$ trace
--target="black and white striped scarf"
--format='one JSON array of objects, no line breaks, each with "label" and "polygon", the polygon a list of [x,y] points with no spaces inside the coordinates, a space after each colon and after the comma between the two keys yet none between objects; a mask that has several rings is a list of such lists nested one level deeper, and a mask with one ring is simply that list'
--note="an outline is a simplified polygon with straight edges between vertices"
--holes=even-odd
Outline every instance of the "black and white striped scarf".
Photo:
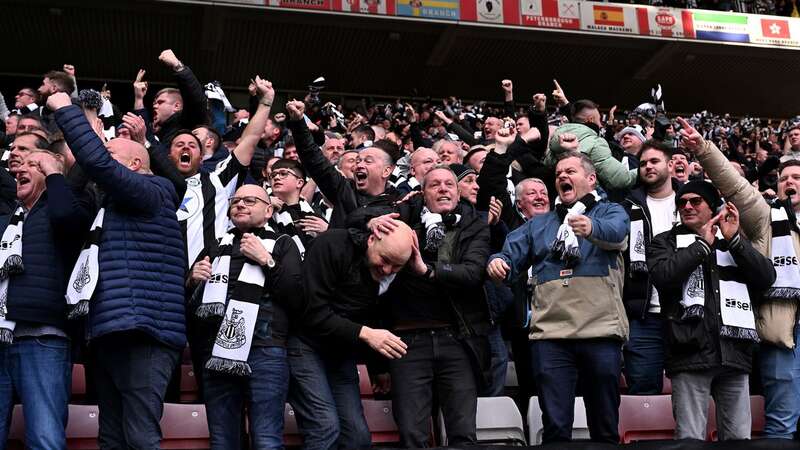
[{"label": "black and white striped scarf", "polygon": [[[219,253],[212,264],[212,277],[206,282],[201,305],[196,313],[200,318],[222,316],[222,321],[216,336],[211,356],[206,364],[206,368],[235,375],[248,376],[252,373],[248,360],[260,307],[259,300],[263,293],[266,279],[263,267],[246,258],[229,297],[230,263],[234,239],[242,234],[234,228],[222,238],[218,249]],[[281,237],[267,226],[251,232],[259,238],[267,251],[272,253],[277,239]]]},{"label": "black and white striped scarf", "polygon": [[7,301],[9,282],[9,277],[24,272],[24,267],[22,259],[22,248],[23,224],[25,217],[25,210],[21,205],[17,207],[10,220],[0,239],[0,344],[11,344],[13,340],[14,331],[16,324],[12,321],[6,319],[7,313]]},{"label": "black and white striped scarf", "polygon": [[561,202],[560,198],[556,198],[555,204],[556,206],[555,210],[562,223],[558,229],[556,238],[551,245],[551,251],[554,257],[563,261],[565,267],[570,268],[575,266],[580,262],[581,256],[578,239],[568,221],[572,216],[581,215],[592,208],[601,199],[596,191],[592,191],[581,198],[568,208]]},{"label": "black and white striped scarf", "polygon": [[425,250],[431,252],[437,251],[441,245],[445,237],[446,231],[458,224],[462,216],[453,212],[443,214],[433,213],[426,207],[422,207],[421,220],[426,229]]},{"label": "black and white striped scarf", "polygon": [[87,315],[89,310],[89,302],[95,291],[99,277],[99,246],[104,218],[105,208],[100,208],[91,226],[89,235],[72,270],[67,287],[66,300],[70,308],[68,319],[75,319]]},{"label": "black and white striped scarf", "polygon": [[781,203],[776,202],[771,209],[771,225],[772,235],[770,256],[777,275],[775,282],[764,294],[764,299],[777,300],[789,300],[796,301],[800,300],[800,267],[791,234],[792,229],[797,227],[792,222],[785,206]]},{"label": "black and white striped scarf", "polygon": [[646,255],[645,216],[644,209],[635,204],[631,206],[630,219],[629,245],[628,247],[630,264],[629,268],[631,273],[647,273]]},{"label": "black and white striped scarf", "polygon": [[284,207],[280,212],[273,214],[270,220],[275,226],[275,230],[280,234],[285,234],[289,236],[295,241],[303,261],[306,249],[303,240],[303,235],[315,237],[303,232],[299,227],[295,225],[295,220],[304,218],[310,216],[318,216],[307,200],[301,199],[299,203],[299,215],[295,211],[294,218],[288,207]]},{"label": "black and white striped scarf", "polygon": [[[717,241],[713,249],[716,267],[719,275],[718,284],[721,323],[720,330],[720,336],[735,339],[748,340],[756,342],[760,340],[755,328],[755,318],[748,290],[746,285],[736,280],[737,276],[736,271],[737,265],[729,251],[730,247],[736,245],[741,238],[738,234],[729,242],[724,239],[718,230]],[[681,302],[683,309],[681,320],[704,317],[705,313],[706,289],[709,287],[704,275],[703,264],[700,264],[683,285],[683,295]],[[701,238],[694,233],[676,234],[676,245],[678,249],[685,248]]]}]

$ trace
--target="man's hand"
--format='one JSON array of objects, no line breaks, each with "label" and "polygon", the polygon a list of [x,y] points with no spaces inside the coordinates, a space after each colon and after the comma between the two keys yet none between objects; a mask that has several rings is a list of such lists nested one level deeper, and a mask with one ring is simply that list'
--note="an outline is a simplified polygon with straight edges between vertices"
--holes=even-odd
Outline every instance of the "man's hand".
[{"label": "man's hand", "polygon": [[35,152],[26,157],[26,162],[29,164],[33,164],[39,172],[40,172],[46,177],[52,174],[63,173],[63,166],[55,157],[48,153],[44,152]]},{"label": "man's hand", "polygon": [[139,116],[128,111],[122,118],[123,123],[130,132],[131,140],[139,143],[145,146],[146,140],[146,128],[145,121]]},{"label": "man's hand", "polygon": [[240,248],[242,255],[258,263],[262,266],[266,265],[271,256],[262,243],[261,240],[251,233],[244,233],[241,239]]},{"label": "man's hand", "polygon": [[256,85],[257,95],[259,96],[261,104],[262,103],[271,105],[274,99],[275,93],[271,82],[267,80],[262,79],[257,75],[253,81]]},{"label": "man's hand", "polygon": [[496,281],[501,282],[505,280],[508,275],[510,268],[506,262],[501,258],[495,258],[488,264],[487,269],[487,273],[489,277]]},{"label": "man's hand", "polygon": [[69,75],[73,78],[75,78],[75,67],[72,65],[68,64],[64,64],[63,67],[63,71]]},{"label": "man's hand", "polygon": [[60,93],[53,94],[48,97],[46,104],[51,111],[55,111],[64,107],[69,106],[72,104],[71,100],[68,94],[62,92],[58,92]]},{"label": "man's hand", "polygon": [[304,110],[305,106],[303,102],[295,100],[290,100],[292,101],[287,102],[286,106],[287,114],[291,120],[299,120],[303,118]]},{"label": "man's hand", "polygon": [[722,217],[723,212],[715,216],[708,222],[701,227],[699,233],[700,237],[710,246],[714,246],[713,245],[716,239],[716,234],[719,228],[718,225]]},{"label": "man's hand", "polygon": [[537,93],[532,97],[533,102],[533,106],[536,111],[543,113],[546,111],[546,95],[542,93]]},{"label": "man's hand", "polygon": [[147,92],[148,86],[148,82],[143,81],[144,76],[146,72],[144,69],[139,69],[136,77],[134,83],[133,81],[134,96],[136,100],[143,100]]},{"label": "man's hand", "polygon": [[617,105],[613,105],[609,111],[607,119],[607,125],[613,125],[615,122],[615,118],[614,120],[616,109],[617,109]]},{"label": "man's hand", "polygon": [[572,228],[575,235],[581,237],[586,238],[590,236],[592,231],[592,220],[588,217],[584,215],[575,215],[568,218],[568,223]]},{"label": "man's hand", "polygon": [[728,242],[739,232],[739,214],[738,210],[732,202],[727,202],[721,213],[721,218],[719,222],[719,226],[723,236]]},{"label": "man's hand", "polygon": [[505,79],[501,81],[501,86],[504,92],[505,101],[512,101],[513,99],[513,83],[510,79]]},{"label": "man's hand", "polygon": [[256,85],[254,80],[251,79],[249,84],[248,87],[248,91],[250,96],[256,96],[258,92],[257,89]]},{"label": "man's hand", "polygon": [[281,210],[285,204],[285,202],[280,199],[276,196],[269,196],[270,202],[275,212],[277,212],[281,211]]},{"label": "man's hand", "polygon": [[419,247],[419,242],[416,233],[412,231],[412,254],[407,264],[414,274],[422,276],[427,272],[428,268],[423,259]]},{"label": "man's hand", "polygon": [[190,277],[192,282],[196,284],[207,281],[211,277],[212,273],[212,266],[210,260],[207,255],[203,260],[196,262],[192,268]]},{"label": "man's hand", "polygon": [[553,80],[555,88],[552,95],[557,106],[561,107],[569,103],[569,102],[563,90],[556,79]]},{"label": "man's hand", "polygon": [[496,199],[494,196],[491,196],[489,204],[488,219],[488,224],[493,225],[497,224],[500,218],[502,211],[503,205],[501,201]]},{"label": "man's hand", "polygon": [[183,65],[171,49],[166,49],[160,54],[159,59],[160,61],[173,70],[177,72],[183,69]]},{"label": "man's hand", "polygon": [[506,128],[504,127],[497,130],[495,134],[495,153],[502,155],[506,152],[508,148],[514,141],[516,137],[515,129]]},{"label": "man's hand", "polygon": [[446,125],[450,125],[453,121],[452,119],[448,118],[446,114],[442,111],[438,110],[435,113],[436,117],[443,121]]},{"label": "man's hand", "polygon": [[704,140],[698,131],[682,117],[678,117],[677,120],[681,127],[680,133],[683,139],[684,146],[691,152],[694,154],[702,148],[704,144]]},{"label": "man's hand", "polygon": [[576,135],[571,133],[564,133],[559,136],[559,145],[563,150],[568,151],[578,151],[579,147],[579,143],[578,139]]},{"label": "man's hand", "polygon": [[367,226],[370,231],[374,234],[377,239],[382,239],[383,235],[389,234],[398,228],[400,222],[397,219],[401,216],[397,213],[391,213],[376,217],[368,221]]},{"label": "man's hand", "polygon": [[359,338],[367,343],[371,348],[385,357],[391,359],[398,359],[406,354],[407,345],[398,337],[387,330],[381,329],[373,329],[363,325],[359,333]]},{"label": "man's hand", "polygon": [[317,235],[324,232],[328,230],[329,224],[325,220],[319,217],[310,215],[302,219],[300,219],[296,222],[302,231],[313,235]]}]

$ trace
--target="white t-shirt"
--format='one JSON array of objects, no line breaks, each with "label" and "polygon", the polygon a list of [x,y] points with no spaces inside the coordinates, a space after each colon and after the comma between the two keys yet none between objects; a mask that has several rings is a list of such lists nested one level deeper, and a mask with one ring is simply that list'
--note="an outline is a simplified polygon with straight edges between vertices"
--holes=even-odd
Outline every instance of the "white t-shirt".
[{"label": "white t-shirt", "polygon": [[[647,195],[647,205],[650,215],[650,221],[652,236],[654,237],[659,234],[672,229],[676,216],[675,195],[674,191],[670,196],[663,198],[655,198]],[[648,311],[652,313],[660,313],[660,304],[657,290],[653,287]]]}]

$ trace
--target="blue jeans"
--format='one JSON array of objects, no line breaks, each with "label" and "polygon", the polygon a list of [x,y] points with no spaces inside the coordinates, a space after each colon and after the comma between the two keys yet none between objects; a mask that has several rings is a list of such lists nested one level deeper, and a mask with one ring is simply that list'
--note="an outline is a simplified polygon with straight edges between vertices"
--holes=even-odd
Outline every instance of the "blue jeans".
[{"label": "blue jeans", "polygon": [[795,326],[795,350],[784,349],[768,344],[761,344],[760,351],[761,374],[765,400],[765,438],[793,439],[800,415],[800,327]]},{"label": "blue jeans", "polygon": [[248,360],[253,373],[249,378],[225,374],[211,370],[205,370],[204,387],[205,399],[212,449],[233,450],[241,448],[240,434],[244,405],[248,404],[249,432],[252,442],[251,449],[283,449],[284,407],[288,390],[289,372],[286,349],[281,347],[252,347]]},{"label": "blue jeans", "polygon": [[628,387],[628,395],[657,395],[661,394],[663,383],[664,360],[665,356],[664,321],[660,315],[647,314],[644,319],[630,319],[630,338],[624,348],[624,368],[626,380]]},{"label": "blue jeans", "polygon": [[500,326],[496,324],[489,330],[488,337],[491,354],[491,378],[490,383],[480,394],[480,396],[487,397],[502,396],[504,390],[509,359],[508,350],[501,332]]},{"label": "blue jeans", "polygon": [[66,449],[65,429],[67,422],[71,380],[71,364],[69,339],[53,336],[17,338],[11,345],[0,345],[0,444],[0,448],[4,448],[8,434],[11,414],[13,410],[13,396],[17,393],[23,406],[25,425],[25,440],[26,448],[42,449]]},{"label": "blue jeans", "polygon": [[287,348],[291,375],[289,401],[295,411],[298,425],[304,441],[303,448],[309,450],[323,450],[341,448],[354,449],[371,448],[371,435],[366,422],[360,397],[359,380],[355,356],[321,354],[297,337],[290,337]]},{"label": "blue jeans", "polygon": [[571,441],[574,413],[575,394],[579,375],[585,386],[584,402],[587,410],[587,421],[592,441],[617,444],[619,440],[618,427],[620,398],[619,389],[619,378],[621,370],[621,342],[611,339],[562,339],[558,340],[531,340],[531,353],[534,377],[539,387],[539,402],[543,415],[543,444],[562,441]]},{"label": "blue jeans", "polygon": [[99,412],[99,444],[104,450],[129,449],[160,449],[161,434],[160,421],[162,417],[164,399],[171,376],[179,361],[181,350],[165,346],[148,335],[139,332],[128,331],[115,333],[96,338],[91,342],[93,365]]}]

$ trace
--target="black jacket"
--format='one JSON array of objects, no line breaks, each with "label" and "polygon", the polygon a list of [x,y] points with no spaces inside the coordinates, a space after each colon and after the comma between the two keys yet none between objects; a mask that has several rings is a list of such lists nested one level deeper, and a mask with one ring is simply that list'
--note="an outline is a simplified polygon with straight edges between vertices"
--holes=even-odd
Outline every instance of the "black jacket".
[{"label": "black jacket", "polygon": [[301,338],[317,349],[340,350],[348,351],[353,349],[359,341],[358,336],[362,326],[374,324],[378,301],[378,284],[370,275],[366,259],[367,236],[358,230],[333,229],[319,235],[315,240],[313,246],[307,251],[303,269],[303,285],[308,304],[300,331]]},{"label": "black jacket", "polygon": [[[468,204],[460,203],[461,220],[456,226],[457,236],[451,263],[423,259],[434,268],[435,274],[433,280],[426,280],[406,269],[402,270],[389,288],[386,296],[388,302],[401,302],[414,295],[414,287],[420,283],[433,283],[448,295],[443,301],[448,302],[451,315],[451,325],[466,336],[475,335],[486,335],[490,321],[487,301],[483,287],[485,269],[490,251],[490,231],[485,219]],[[421,249],[425,246],[425,227],[420,219],[423,203],[420,195],[398,207],[401,220],[409,225],[417,234]]]},{"label": "black jacket", "polygon": [[345,177],[324,156],[312,136],[303,120],[291,120],[286,122],[293,135],[300,160],[304,168],[316,183],[323,194],[333,205],[333,209],[330,221],[330,228],[360,227],[360,223],[367,214],[375,216],[391,212],[393,206],[400,196],[394,188],[388,187],[382,194],[375,196],[364,194],[358,191],[354,180]]},{"label": "black jacket", "polygon": [[[630,248],[636,242],[630,242],[631,236],[629,235],[628,249],[623,252],[625,265],[625,279],[623,293],[623,300],[629,319],[644,319],[648,309],[653,287],[649,276],[645,273],[633,273],[630,269]],[[644,218],[643,223],[643,236],[645,248],[648,249],[653,238],[650,212],[647,203],[647,191],[643,185],[631,191],[627,198],[623,201],[622,205],[630,217],[632,207],[635,205],[642,209]],[[671,179],[673,190],[677,193],[682,184],[674,178]]]},{"label": "black jacket", "polygon": [[[751,370],[752,353],[755,345],[749,341],[725,338],[720,336],[721,325],[719,291],[719,276],[715,261],[715,251],[700,241],[678,250],[675,235],[689,233],[688,228],[680,224],[671,230],[657,235],[652,241],[647,251],[647,262],[651,280],[658,290],[662,311],[667,318],[666,333],[668,342],[665,366],[668,375],[691,370],[704,370],[721,367],[736,369],[746,372]],[[741,238],[728,249],[737,265],[737,279],[747,285],[751,301],[757,300],[762,292],[774,282],[776,275],[770,260],[754,250],[749,241]],[[682,285],[696,268],[702,264],[704,273],[706,298],[703,319],[681,319],[683,307],[680,303],[682,296]]]}]

